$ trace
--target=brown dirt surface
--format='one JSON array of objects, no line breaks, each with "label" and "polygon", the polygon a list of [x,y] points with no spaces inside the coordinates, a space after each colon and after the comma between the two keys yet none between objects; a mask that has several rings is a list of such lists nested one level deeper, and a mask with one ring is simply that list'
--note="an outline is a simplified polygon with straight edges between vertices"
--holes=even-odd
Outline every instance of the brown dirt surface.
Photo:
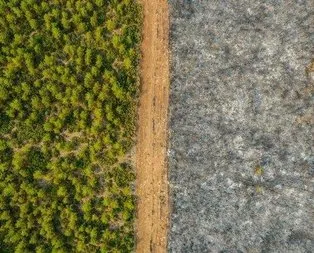
[{"label": "brown dirt surface", "polygon": [[136,229],[137,233],[136,252],[166,252],[167,246],[168,212],[169,214],[167,169],[167,122],[169,91],[169,68],[168,35],[169,31],[168,4],[166,0],[141,0],[143,7],[143,38],[141,48],[142,52],[141,69],[141,88],[138,112],[138,122],[136,156],[136,171],[137,177],[136,188],[136,192],[138,199]]}]

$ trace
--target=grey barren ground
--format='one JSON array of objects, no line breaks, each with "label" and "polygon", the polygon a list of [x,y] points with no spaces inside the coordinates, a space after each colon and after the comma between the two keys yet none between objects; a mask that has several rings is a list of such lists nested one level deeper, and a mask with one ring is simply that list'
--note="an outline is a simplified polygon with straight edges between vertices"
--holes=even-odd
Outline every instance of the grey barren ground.
[{"label": "grey barren ground", "polygon": [[170,0],[171,20],[171,47],[172,61],[170,107],[169,177],[170,183],[172,212],[168,248],[169,252],[188,252],[314,252],[314,195],[313,108],[314,104],[311,75],[306,69],[314,55],[314,0],[248,0]]}]

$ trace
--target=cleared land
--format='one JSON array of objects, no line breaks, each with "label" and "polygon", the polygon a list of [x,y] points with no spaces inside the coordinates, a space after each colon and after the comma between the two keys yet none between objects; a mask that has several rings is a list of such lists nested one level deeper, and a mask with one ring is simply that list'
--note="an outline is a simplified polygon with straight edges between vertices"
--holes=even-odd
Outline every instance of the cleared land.
[{"label": "cleared land", "polygon": [[137,211],[137,252],[165,252],[167,243],[168,213],[168,193],[166,152],[167,142],[167,123],[168,101],[169,79],[168,46],[168,5],[166,0],[142,0],[144,15],[143,38],[142,44],[141,81],[141,90],[138,121],[137,146],[136,153],[138,210]]},{"label": "cleared land", "polygon": [[313,0],[293,1],[278,1],[266,0],[256,1],[234,0],[228,1],[170,0],[170,25],[171,56],[170,127],[169,178],[172,203],[171,223],[168,251],[186,253],[199,252],[314,252],[314,154],[313,139],[314,127],[313,77],[309,66],[314,54],[314,4]]}]

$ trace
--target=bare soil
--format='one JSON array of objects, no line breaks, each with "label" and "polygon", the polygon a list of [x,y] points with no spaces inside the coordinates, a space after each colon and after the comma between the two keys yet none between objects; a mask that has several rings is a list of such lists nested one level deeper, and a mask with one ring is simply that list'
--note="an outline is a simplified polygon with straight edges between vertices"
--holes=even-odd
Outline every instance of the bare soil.
[{"label": "bare soil", "polygon": [[168,35],[169,31],[168,8],[167,0],[141,0],[143,7],[144,20],[143,29],[141,72],[141,88],[138,115],[137,146],[136,147],[136,171],[137,175],[136,192],[138,200],[136,228],[137,232],[137,239],[136,252],[166,252],[167,242],[168,216],[169,211],[168,198],[167,163],[166,155],[167,143],[167,123],[169,88],[169,68]]}]

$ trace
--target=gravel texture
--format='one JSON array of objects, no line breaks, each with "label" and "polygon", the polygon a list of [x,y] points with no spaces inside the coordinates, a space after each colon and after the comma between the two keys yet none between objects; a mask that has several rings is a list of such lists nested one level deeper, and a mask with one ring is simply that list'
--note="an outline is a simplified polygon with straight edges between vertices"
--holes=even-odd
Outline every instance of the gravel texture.
[{"label": "gravel texture", "polygon": [[172,210],[168,248],[168,252],[284,252],[314,252],[314,116],[314,97],[310,87],[314,83],[306,69],[314,55],[314,0],[269,0],[265,1],[251,0],[169,0],[171,12],[171,50],[172,58],[170,112],[169,174]]}]

